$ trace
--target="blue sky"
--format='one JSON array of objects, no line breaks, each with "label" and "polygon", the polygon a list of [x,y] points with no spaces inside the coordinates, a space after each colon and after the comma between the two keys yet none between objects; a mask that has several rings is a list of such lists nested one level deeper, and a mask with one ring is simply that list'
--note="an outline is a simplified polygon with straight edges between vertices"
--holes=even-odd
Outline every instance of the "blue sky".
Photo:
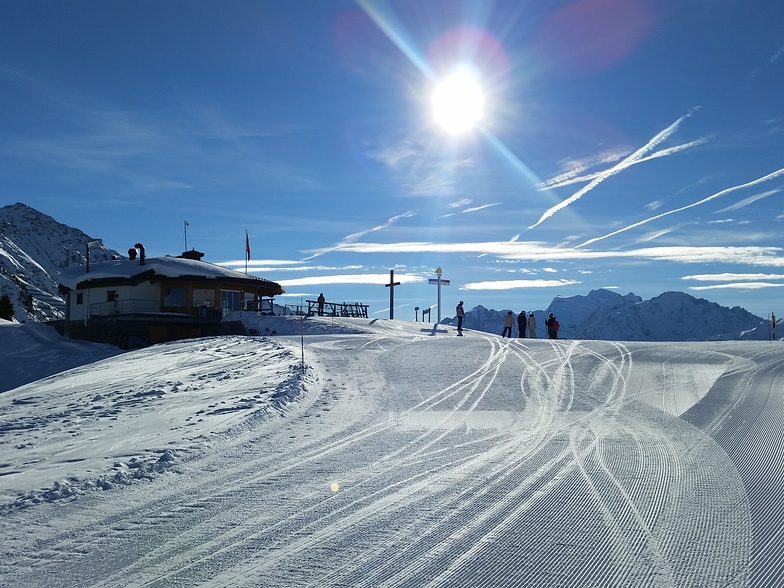
[{"label": "blue sky", "polygon": [[[779,1],[711,0],[437,1],[137,1],[131,2],[5,0],[0,9],[0,205],[23,202],[122,251],[141,241],[149,256],[179,254],[186,246],[205,252],[205,260],[245,270],[245,230],[252,246],[248,271],[285,285],[289,304],[324,293],[328,300],[367,303],[373,316],[389,316],[389,270],[395,270],[395,318],[414,318],[414,309],[436,305],[435,268],[443,269],[442,316],[453,316],[456,301],[498,309],[544,309],[555,296],[581,295],[599,287],[649,298],[673,289],[729,306],[741,306],[761,316],[784,313],[784,196],[784,5]],[[432,98],[437,85],[458,70],[469,73],[482,90],[482,118],[462,134],[447,131],[436,122]]]}]

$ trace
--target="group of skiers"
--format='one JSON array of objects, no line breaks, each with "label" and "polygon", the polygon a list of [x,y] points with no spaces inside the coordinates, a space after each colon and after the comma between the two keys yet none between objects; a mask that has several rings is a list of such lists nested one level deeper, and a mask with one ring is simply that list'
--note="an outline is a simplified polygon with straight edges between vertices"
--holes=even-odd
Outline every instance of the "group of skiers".
[{"label": "group of skiers", "polygon": [[[525,338],[527,329],[530,338],[536,339],[536,319],[532,311],[526,317],[526,311],[522,310],[516,317],[519,338]],[[549,339],[557,339],[560,326],[553,313],[549,313],[545,323]],[[512,338],[513,328],[515,321],[515,316],[513,311],[509,310],[504,318],[504,325],[502,333],[502,338]],[[463,322],[465,315],[463,304],[461,300],[456,307],[456,316],[458,320],[457,331],[458,329],[458,336],[463,336]]]}]

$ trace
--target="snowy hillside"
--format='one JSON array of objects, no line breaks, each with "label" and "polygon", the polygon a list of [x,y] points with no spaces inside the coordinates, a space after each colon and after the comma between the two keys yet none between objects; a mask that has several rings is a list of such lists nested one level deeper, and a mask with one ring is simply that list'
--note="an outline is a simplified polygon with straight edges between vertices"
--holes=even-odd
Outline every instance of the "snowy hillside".
[{"label": "snowy hillside", "polygon": [[[556,316],[560,324],[559,338],[628,341],[696,341],[719,340],[766,340],[770,338],[769,322],[738,307],[729,308],[679,292],[668,292],[647,301],[631,293],[623,296],[607,290],[594,290],[586,296],[556,297],[545,311],[535,311],[538,338],[546,338],[545,321],[550,311]],[[466,312],[465,323],[469,329],[501,334],[503,327],[503,319],[509,309],[491,310],[478,306]],[[442,324],[457,325],[457,318],[445,318]],[[513,335],[518,336],[516,321]],[[522,309],[511,309],[517,315]]]},{"label": "snowy hillside", "polygon": [[88,242],[91,262],[106,261],[119,254],[79,230],[65,225],[42,213],[21,203],[0,208],[0,293],[7,293],[14,305],[16,320],[20,322],[30,320],[41,321],[64,317],[64,303],[57,291],[57,278],[60,272],[71,267],[86,265]]},{"label": "snowy hillside", "polygon": [[[174,342],[106,356],[106,347],[59,338],[40,345],[40,325],[0,324],[0,346],[20,350],[12,358],[0,357],[1,370],[17,365],[30,382],[0,394],[0,579],[14,588],[50,586],[353,587],[400,586],[446,588],[557,586],[780,586],[784,581],[784,511],[778,507],[784,494],[784,440],[781,399],[784,372],[778,341],[667,343],[505,339],[475,330],[459,339],[452,327],[396,320],[261,317],[244,312],[247,327],[270,337],[227,336]],[[67,360],[65,372],[51,372],[54,363]],[[53,375],[36,381],[43,365]]]}]

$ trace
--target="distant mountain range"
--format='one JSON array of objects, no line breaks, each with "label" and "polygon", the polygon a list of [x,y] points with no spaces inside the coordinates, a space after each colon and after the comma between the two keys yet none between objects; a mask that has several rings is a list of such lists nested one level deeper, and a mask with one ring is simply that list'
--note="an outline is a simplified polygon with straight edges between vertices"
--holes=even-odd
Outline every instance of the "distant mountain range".
[{"label": "distant mountain range", "polygon": [[[738,307],[729,308],[679,292],[667,292],[647,301],[633,294],[621,295],[608,290],[593,290],[586,296],[556,297],[547,309],[533,311],[537,320],[538,338],[546,337],[545,320],[549,312],[555,314],[561,326],[559,337],[567,339],[594,339],[628,341],[684,341],[748,339],[761,340],[770,338],[769,322]],[[58,222],[51,217],[21,203],[0,208],[0,292],[8,295],[14,303],[16,321],[45,321],[64,318],[64,301],[57,291],[59,274],[65,269],[87,265],[89,252],[90,264],[123,256],[81,231]],[[481,306],[467,310],[465,325],[469,329],[501,334],[503,327],[503,317],[511,310],[517,315],[522,309],[488,310]],[[441,323],[456,325],[456,318],[445,318]]]},{"label": "distant mountain range", "polygon": [[[585,339],[629,341],[767,340],[771,335],[769,321],[754,315],[739,307],[730,308],[680,292],[667,292],[646,301],[631,293],[623,295],[607,290],[593,290],[586,296],[556,297],[546,310],[534,310],[538,338],[546,338],[545,320],[551,311],[560,323],[559,339]],[[491,310],[479,306],[467,311],[464,324],[469,329],[501,334],[503,329],[503,317],[511,310],[517,315],[522,309]],[[442,324],[457,325],[457,318],[445,318]],[[515,320],[514,335],[518,335],[517,324]]]}]

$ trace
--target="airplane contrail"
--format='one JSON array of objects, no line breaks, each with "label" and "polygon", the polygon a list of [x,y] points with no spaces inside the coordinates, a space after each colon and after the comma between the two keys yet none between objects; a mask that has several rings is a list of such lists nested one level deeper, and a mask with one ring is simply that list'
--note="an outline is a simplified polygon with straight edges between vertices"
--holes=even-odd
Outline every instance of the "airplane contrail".
[{"label": "airplane contrail", "polygon": [[701,200],[679,208],[664,212],[602,236],[590,239],[574,247],[580,248],[640,226],[647,223],[675,213],[683,211],[700,205],[725,195],[734,191],[750,187],[780,176],[784,174],[784,168],[783,168],[755,180],[740,185],[729,187]]},{"label": "airplane contrail", "polygon": [[392,217],[383,224],[372,228],[351,234],[345,237],[338,243],[330,247],[327,247],[317,250],[314,254],[304,258],[300,261],[307,261],[324,254],[341,249],[345,244],[354,242],[361,237],[367,234],[387,228],[399,220],[412,217],[416,214],[414,211],[408,211]]},{"label": "airplane contrail", "polygon": [[[699,139],[657,151],[628,164],[627,167],[670,155],[703,144],[708,141],[709,137],[703,137]],[[588,175],[568,177],[565,174],[560,177],[564,179],[555,178],[544,183],[542,190],[546,190],[563,187],[572,184],[581,183],[593,180],[607,173],[604,171],[590,173]]]},{"label": "airplane contrail", "polygon": [[[532,229],[557,212],[568,206],[579,199],[606,179],[637,163],[647,154],[658,145],[675,133],[682,122],[696,111],[695,107],[686,114],[682,116],[665,129],[657,134],[645,145],[608,170],[602,173],[587,185],[565,200],[547,210],[536,223],[527,228]],[[662,154],[667,154],[667,149]]]}]

